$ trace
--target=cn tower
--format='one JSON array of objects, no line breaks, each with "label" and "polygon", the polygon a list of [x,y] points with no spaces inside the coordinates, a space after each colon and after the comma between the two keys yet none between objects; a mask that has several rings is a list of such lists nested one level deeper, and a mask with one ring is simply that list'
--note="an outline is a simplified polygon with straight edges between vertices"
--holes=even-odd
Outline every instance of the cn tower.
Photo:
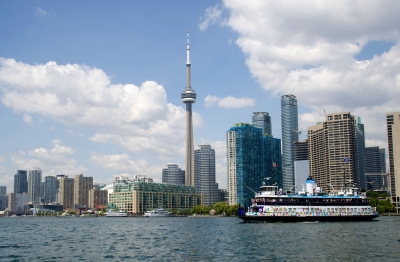
[{"label": "cn tower", "polygon": [[191,65],[190,60],[190,53],[189,34],[188,30],[187,39],[187,51],[186,74],[186,86],[185,90],[181,93],[182,102],[186,104],[186,157],[185,184],[194,186],[194,147],[193,134],[192,113],[192,105],[196,100],[196,95],[195,91],[191,87],[191,80],[190,69]]}]

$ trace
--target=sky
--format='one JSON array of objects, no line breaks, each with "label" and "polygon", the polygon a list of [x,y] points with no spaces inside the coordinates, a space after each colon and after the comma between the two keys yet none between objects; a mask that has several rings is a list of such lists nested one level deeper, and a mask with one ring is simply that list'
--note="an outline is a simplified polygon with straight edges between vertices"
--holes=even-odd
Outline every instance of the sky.
[{"label": "sky", "polygon": [[210,144],[216,152],[216,178],[220,188],[227,189],[225,134],[236,122],[251,123],[252,112],[269,112],[272,119],[272,135],[281,139],[280,100],[282,95],[293,94],[298,99],[299,130],[306,133],[308,127],[325,120],[324,114],[346,111],[360,117],[365,126],[366,145],[387,148],[386,113],[400,111],[400,15],[400,2],[387,0],[379,1],[256,1],[225,0],[221,1],[20,1],[0,1],[0,117],[3,123],[0,127],[0,185],[7,185],[7,192],[13,192],[13,179],[17,170],[42,169],[43,177],[63,174],[73,177],[78,174],[94,177],[94,183],[111,184],[115,175],[145,174],[158,182],[162,181],[162,170],[167,163],[178,163],[184,170],[185,142],[185,105],[180,101],[186,82],[186,46],[188,29],[190,33],[191,86],[197,92],[197,100],[193,107],[193,117],[195,148],[202,144]]}]

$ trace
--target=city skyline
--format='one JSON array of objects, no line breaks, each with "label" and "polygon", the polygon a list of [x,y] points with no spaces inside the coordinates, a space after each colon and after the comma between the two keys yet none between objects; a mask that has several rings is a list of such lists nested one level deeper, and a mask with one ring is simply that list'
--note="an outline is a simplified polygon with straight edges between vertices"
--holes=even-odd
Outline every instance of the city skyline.
[{"label": "city skyline", "polygon": [[17,2],[7,1],[0,4],[0,32],[5,40],[0,43],[0,115],[6,124],[1,127],[2,136],[0,154],[0,185],[7,186],[8,192],[12,192],[15,171],[19,169],[28,171],[40,166],[45,176],[85,174],[94,177],[96,182],[111,184],[114,175],[145,173],[160,183],[165,163],[176,163],[185,167],[185,109],[179,96],[183,89],[186,75],[182,65],[185,61],[185,52],[182,47],[188,28],[191,32],[192,84],[199,93],[193,113],[194,144],[210,144],[216,153],[216,178],[220,188],[227,188],[225,131],[237,122],[251,123],[252,112],[268,112],[271,117],[273,137],[281,138],[280,107],[280,95],[295,94],[299,105],[299,129],[304,134],[308,127],[324,120],[324,113],[350,111],[364,120],[366,147],[376,146],[387,149],[387,135],[384,121],[386,113],[400,110],[395,98],[399,96],[400,89],[397,81],[399,63],[396,59],[400,52],[399,18],[400,4],[395,1],[366,4],[347,2],[316,4],[312,0],[313,12],[309,12],[311,6],[293,1],[283,8],[278,1],[254,1],[248,4],[226,0],[222,2],[216,1],[160,3],[156,9],[151,3],[122,1],[117,4],[99,2],[95,10],[90,3],[73,4],[65,2]]}]

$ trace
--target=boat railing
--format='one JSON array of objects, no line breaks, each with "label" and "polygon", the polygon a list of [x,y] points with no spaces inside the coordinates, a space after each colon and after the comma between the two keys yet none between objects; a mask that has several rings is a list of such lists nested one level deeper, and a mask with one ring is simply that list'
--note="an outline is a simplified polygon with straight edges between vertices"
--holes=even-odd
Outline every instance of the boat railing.
[{"label": "boat railing", "polygon": [[316,202],[312,201],[308,202],[298,201],[281,201],[283,202],[277,201],[256,201],[255,203],[258,205],[283,206],[281,205],[288,206],[366,206],[370,205],[369,201],[363,201],[359,202],[359,201],[354,202],[348,201],[350,202],[340,201],[334,202],[320,201]]}]

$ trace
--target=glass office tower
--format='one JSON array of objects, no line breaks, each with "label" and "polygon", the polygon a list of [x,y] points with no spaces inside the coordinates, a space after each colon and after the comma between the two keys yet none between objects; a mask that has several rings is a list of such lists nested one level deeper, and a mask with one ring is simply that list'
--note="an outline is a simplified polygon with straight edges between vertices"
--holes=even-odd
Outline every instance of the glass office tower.
[{"label": "glass office tower", "polygon": [[204,205],[207,206],[212,205],[218,202],[218,185],[216,182],[215,157],[215,150],[209,145],[200,145],[200,149],[196,149],[194,152],[194,165],[195,183],[196,193],[204,195]]},{"label": "glass office tower", "polygon": [[14,177],[14,193],[16,194],[20,194],[27,193],[28,191],[27,170],[17,170],[17,172]]},{"label": "glass office tower", "polygon": [[262,133],[265,134],[272,136],[272,129],[271,118],[268,112],[253,112],[252,121],[253,126],[257,127],[262,129]]},{"label": "glass office tower", "polygon": [[227,131],[227,148],[228,198],[228,202],[230,205],[239,204],[242,206],[247,206],[251,203],[251,199],[254,198],[254,191],[258,190],[264,180],[265,175],[262,172],[262,164],[261,160],[262,150],[262,129],[258,128],[246,123],[237,123]]},{"label": "glass office tower", "polygon": [[288,94],[290,95],[283,95],[281,99],[281,114],[282,136],[282,156],[283,188],[284,193],[294,188],[295,184],[294,159],[294,142],[298,141],[298,119],[297,100],[294,95]]}]

